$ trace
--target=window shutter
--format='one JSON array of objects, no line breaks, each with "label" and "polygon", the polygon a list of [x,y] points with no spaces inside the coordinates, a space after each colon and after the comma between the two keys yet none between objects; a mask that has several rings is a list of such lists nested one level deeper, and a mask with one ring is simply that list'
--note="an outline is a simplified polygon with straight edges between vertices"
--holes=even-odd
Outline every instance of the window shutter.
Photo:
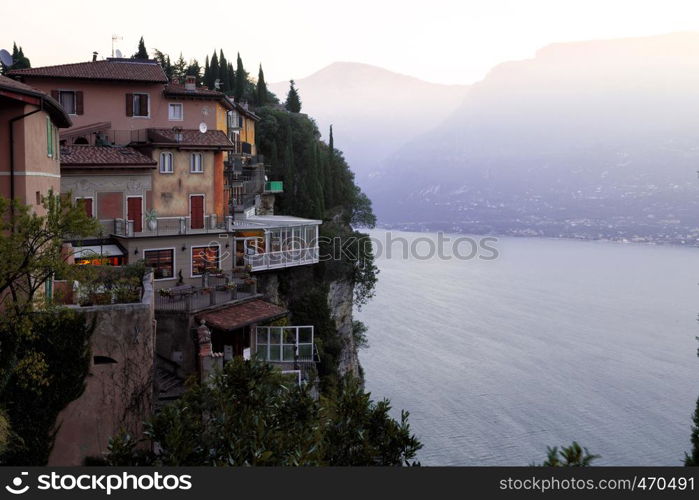
[{"label": "window shutter", "polygon": [[133,116],[133,94],[131,93],[126,93],[126,116]]},{"label": "window shutter", "polygon": [[52,98],[53,98],[57,101],[59,101],[59,91],[57,90],[51,90],[51,94]]},{"label": "window shutter", "polygon": [[75,104],[76,114],[79,115],[83,115],[83,92],[81,91],[76,91],[75,94],[76,103]]}]

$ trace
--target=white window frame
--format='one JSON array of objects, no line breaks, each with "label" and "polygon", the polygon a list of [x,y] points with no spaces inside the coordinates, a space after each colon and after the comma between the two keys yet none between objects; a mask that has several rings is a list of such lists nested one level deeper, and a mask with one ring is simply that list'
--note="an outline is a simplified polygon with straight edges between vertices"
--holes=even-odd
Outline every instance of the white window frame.
[{"label": "white window frame", "polygon": [[173,276],[170,278],[164,278],[154,279],[154,281],[167,281],[177,279],[177,275],[176,256],[177,252],[175,247],[165,247],[161,248],[148,248],[143,250],[143,258],[145,262],[145,253],[151,251],[156,251],[171,250],[173,258]]},{"label": "white window frame", "polygon": [[[190,158],[190,173],[197,174],[203,174],[204,172],[203,153],[191,153]],[[199,169],[195,171],[196,162],[196,158],[200,159],[199,160]]]},{"label": "white window frame", "polygon": [[[150,93],[144,92],[133,92],[132,95],[132,112],[133,110],[132,117],[134,118],[145,119],[149,119],[151,115],[151,98]],[[142,96],[140,95],[145,95],[149,98],[147,99],[148,103],[148,110],[147,115],[136,115],[136,100],[137,96]]]},{"label": "white window frame", "polygon": [[[172,152],[160,152],[159,169],[160,174],[174,174],[174,157]],[[165,170],[164,167],[163,157],[168,155],[169,159],[169,170]]]},{"label": "white window frame", "polygon": [[202,274],[194,274],[193,263],[193,250],[203,248],[207,249],[213,247],[218,247],[218,257],[217,268],[221,270],[222,256],[221,251],[221,247],[220,243],[215,243],[211,244],[194,245],[190,246],[190,258],[189,262],[190,272],[190,278],[198,278],[202,276]]},{"label": "white window frame", "polygon": [[[183,121],[184,119],[184,107],[183,103],[168,103],[168,120],[171,121]],[[176,106],[180,108],[180,118],[176,118],[174,116],[173,118],[172,107],[176,107]]]},{"label": "white window frame", "polygon": [[[58,92],[59,94],[58,99],[59,103],[64,110],[68,115],[75,116],[77,115],[77,92],[74,90],[60,90],[59,88]],[[63,105],[61,98],[61,94],[63,94],[64,93],[72,93],[73,95],[73,111],[71,112],[64,108]]]}]

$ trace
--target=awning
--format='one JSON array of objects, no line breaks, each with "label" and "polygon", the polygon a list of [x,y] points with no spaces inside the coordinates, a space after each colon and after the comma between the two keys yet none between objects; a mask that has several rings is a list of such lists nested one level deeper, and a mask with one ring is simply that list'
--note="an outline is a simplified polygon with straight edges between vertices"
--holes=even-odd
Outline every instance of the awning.
[{"label": "awning", "polygon": [[257,299],[246,302],[232,305],[214,311],[201,313],[195,317],[197,321],[204,320],[206,325],[211,328],[226,331],[231,331],[242,328],[249,325],[276,320],[287,315],[288,311],[283,308],[262,300]]},{"label": "awning", "polygon": [[121,249],[117,245],[111,244],[107,244],[105,245],[98,245],[90,246],[74,247],[73,255],[77,259],[82,258],[109,257],[122,256],[124,255]]}]

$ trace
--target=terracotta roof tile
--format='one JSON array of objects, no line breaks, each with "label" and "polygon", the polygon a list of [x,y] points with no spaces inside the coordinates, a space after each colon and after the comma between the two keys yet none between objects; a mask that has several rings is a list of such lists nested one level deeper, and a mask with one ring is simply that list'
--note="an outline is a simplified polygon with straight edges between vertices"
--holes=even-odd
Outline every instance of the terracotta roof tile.
[{"label": "terracotta roof tile", "polygon": [[261,300],[250,300],[252,301],[232,305],[210,312],[201,313],[196,316],[197,321],[204,320],[209,327],[221,330],[230,331],[252,324],[270,321],[285,316],[289,312],[283,308]]},{"label": "terracotta roof tile", "polygon": [[102,80],[133,81],[161,83],[167,83],[167,78],[159,63],[150,60],[137,62],[129,59],[107,59],[107,60],[69,64],[12,70],[7,75],[14,76],[45,77],[79,79]]},{"label": "terracotta roof tile", "polygon": [[148,137],[150,142],[154,145],[159,145],[177,147],[195,147],[225,149],[233,150],[235,146],[223,131],[217,130],[209,130],[202,134],[199,130],[189,129],[175,130],[171,128],[163,128],[157,129],[153,128],[148,130]]},{"label": "terracotta roof tile", "polygon": [[129,167],[147,167],[154,168],[157,163],[151,158],[130,147],[88,146],[65,146],[61,147],[60,155],[62,168],[102,167],[112,167],[116,166]]}]

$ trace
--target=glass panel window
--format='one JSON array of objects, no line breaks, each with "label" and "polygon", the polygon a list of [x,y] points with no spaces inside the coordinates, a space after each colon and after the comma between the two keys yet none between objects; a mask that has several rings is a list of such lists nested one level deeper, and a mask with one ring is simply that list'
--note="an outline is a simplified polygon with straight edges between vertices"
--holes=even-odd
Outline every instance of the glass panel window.
[{"label": "glass panel window", "polygon": [[269,346],[269,357],[268,359],[272,361],[280,361],[281,349],[279,344],[275,345],[273,344]]},{"label": "glass panel window", "polygon": [[149,117],[149,95],[145,94],[133,93],[133,116],[145,117]]},{"label": "glass panel window", "polygon": [[206,270],[211,271],[219,269],[219,246],[210,246],[208,247],[192,247],[192,276],[201,276]]},{"label": "glass panel window", "polygon": [[190,171],[193,173],[203,173],[202,153],[192,153],[190,161]]},{"label": "glass panel window", "polygon": [[160,173],[173,173],[173,157],[172,153],[161,153],[160,158]]},{"label": "glass panel window", "polygon": [[169,115],[169,120],[176,121],[183,121],[183,104],[179,103],[170,103],[168,107]]},{"label": "glass panel window", "polygon": [[174,277],[174,249],[167,249],[163,250],[144,250],[144,258],[146,266],[152,268],[154,273],[154,279],[168,279]]},{"label": "glass panel window", "polygon": [[64,110],[69,114],[76,114],[76,100],[74,91],[59,91],[59,101]]},{"label": "glass panel window", "polygon": [[299,343],[312,343],[313,341],[313,328],[309,327],[302,327],[300,328],[299,329]]}]

